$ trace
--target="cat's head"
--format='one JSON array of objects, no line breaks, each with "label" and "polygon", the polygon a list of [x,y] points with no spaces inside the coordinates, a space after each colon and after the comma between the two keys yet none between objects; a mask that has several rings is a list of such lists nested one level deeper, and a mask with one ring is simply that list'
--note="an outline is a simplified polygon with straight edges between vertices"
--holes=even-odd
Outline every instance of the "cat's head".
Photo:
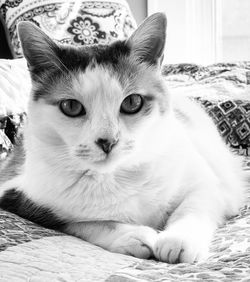
[{"label": "cat's head", "polygon": [[57,44],[33,24],[26,22],[21,22],[18,26],[19,35],[24,55],[27,60],[32,80],[33,88],[29,106],[29,132],[35,140],[47,147],[49,152],[58,152],[58,161],[68,160],[81,169],[88,168],[101,171],[108,171],[130,160],[140,161],[140,157],[153,150],[154,131],[161,121],[168,109],[168,96],[160,72],[160,66],[163,56],[166,32],[166,18],[164,14],[158,13],[146,19],[127,41],[118,41],[106,46],[100,45],[76,47]]}]

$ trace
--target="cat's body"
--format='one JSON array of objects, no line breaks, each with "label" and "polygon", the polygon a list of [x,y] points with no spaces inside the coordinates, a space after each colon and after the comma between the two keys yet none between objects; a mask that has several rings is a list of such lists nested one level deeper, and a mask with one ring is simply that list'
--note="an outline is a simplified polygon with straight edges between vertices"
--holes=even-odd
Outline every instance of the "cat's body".
[{"label": "cat's body", "polygon": [[[65,55],[68,51],[63,51],[59,60],[50,65],[53,60],[53,43],[33,26],[23,24],[19,30],[24,52],[31,66],[31,74],[33,78],[33,95],[29,107],[29,120],[25,133],[25,161],[17,176],[2,185],[0,193],[0,207],[9,200],[7,191],[14,188],[13,193],[22,198],[22,210],[29,199],[38,206],[47,208],[62,224],[62,230],[75,235],[109,250],[145,258],[152,255],[165,262],[192,262],[201,258],[207,250],[215,228],[228,216],[236,214],[242,202],[243,190],[243,182],[239,160],[228,151],[211,120],[195,102],[183,97],[169,97],[163,80],[160,75],[159,66],[165,40],[165,16],[158,13],[147,20],[127,42],[100,49],[89,48],[83,58],[73,49],[72,62],[77,62],[78,66],[72,71],[70,62]],[[81,102],[86,110],[81,116],[68,117],[58,111],[58,102],[67,99],[74,99]],[[118,108],[131,93],[139,93],[143,98],[143,103],[137,112],[125,112]],[[28,32],[45,48],[45,56],[39,53],[34,42],[35,51],[26,46],[25,41],[29,37]],[[49,69],[58,67],[67,69],[67,75],[59,73],[52,81],[48,74]],[[138,95],[124,105],[126,110],[142,100]],[[115,140],[107,145],[107,140]],[[154,230],[165,230],[159,233]],[[44,85],[44,81],[52,83]],[[12,201],[14,205],[20,202]]]}]

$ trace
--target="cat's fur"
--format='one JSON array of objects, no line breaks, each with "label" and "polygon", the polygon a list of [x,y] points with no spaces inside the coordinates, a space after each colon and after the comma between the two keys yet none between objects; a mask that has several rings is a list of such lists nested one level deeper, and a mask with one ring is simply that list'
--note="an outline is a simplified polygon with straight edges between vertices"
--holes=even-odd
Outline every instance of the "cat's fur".
[{"label": "cat's fur", "polygon": [[[171,97],[159,72],[165,43],[166,19],[164,14],[158,13],[146,19],[127,41],[114,43],[109,46],[97,46],[77,48],[70,46],[62,46],[55,43],[34,25],[24,22],[19,24],[19,34],[25,56],[28,62],[33,84],[32,95],[28,109],[28,121],[24,139],[25,163],[18,169],[17,176],[2,185],[0,206],[27,217],[34,212],[34,207],[30,213],[23,210],[36,206],[40,217],[44,214],[44,208],[54,215],[62,230],[109,250],[142,258],[147,258],[153,255],[159,260],[172,263],[179,262],[193,262],[202,258],[207,252],[214,230],[226,217],[237,214],[243,195],[243,182],[240,163],[229,151],[224,144],[211,120],[196,103],[183,97]],[[133,115],[120,114],[120,107],[124,97],[137,92],[146,98],[142,111]],[[59,110],[58,103],[62,99],[77,99],[85,106],[87,114],[83,117],[73,118],[67,117]],[[108,156],[95,143],[96,138],[118,138],[119,141]],[[36,221],[36,215],[31,219]]]}]

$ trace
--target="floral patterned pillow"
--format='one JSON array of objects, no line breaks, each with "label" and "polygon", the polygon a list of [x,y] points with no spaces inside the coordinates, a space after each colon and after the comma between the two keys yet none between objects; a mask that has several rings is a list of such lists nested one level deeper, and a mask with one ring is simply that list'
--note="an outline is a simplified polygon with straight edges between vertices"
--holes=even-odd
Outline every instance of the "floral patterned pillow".
[{"label": "floral patterned pillow", "polygon": [[9,37],[13,53],[15,57],[22,57],[22,53],[20,44],[17,33],[17,24],[21,21],[30,21],[36,24],[52,38],[61,43],[66,43],[74,45],[101,44],[108,44],[114,40],[127,38],[136,28],[136,23],[132,15],[126,0],[103,0],[99,1],[93,0],[74,0],[76,1],[60,0],[0,0],[0,16],[5,23],[6,27],[9,32]]}]

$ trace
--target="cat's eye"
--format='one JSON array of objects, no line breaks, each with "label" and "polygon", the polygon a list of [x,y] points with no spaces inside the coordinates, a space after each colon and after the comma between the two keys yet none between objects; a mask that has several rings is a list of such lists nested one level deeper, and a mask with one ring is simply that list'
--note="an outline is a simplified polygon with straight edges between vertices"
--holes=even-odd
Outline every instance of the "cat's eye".
[{"label": "cat's eye", "polygon": [[138,94],[134,94],[127,96],[123,101],[120,108],[120,112],[126,114],[133,114],[138,113],[141,109],[143,105],[143,98]]},{"label": "cat's eye", "polygon": [[69,99],[61,101],[59,105],[61,112],[67,116],[72,117],[76,117],[81,116],[86,114],[86,112],[83,105],[78,101],[74,99]]}]

